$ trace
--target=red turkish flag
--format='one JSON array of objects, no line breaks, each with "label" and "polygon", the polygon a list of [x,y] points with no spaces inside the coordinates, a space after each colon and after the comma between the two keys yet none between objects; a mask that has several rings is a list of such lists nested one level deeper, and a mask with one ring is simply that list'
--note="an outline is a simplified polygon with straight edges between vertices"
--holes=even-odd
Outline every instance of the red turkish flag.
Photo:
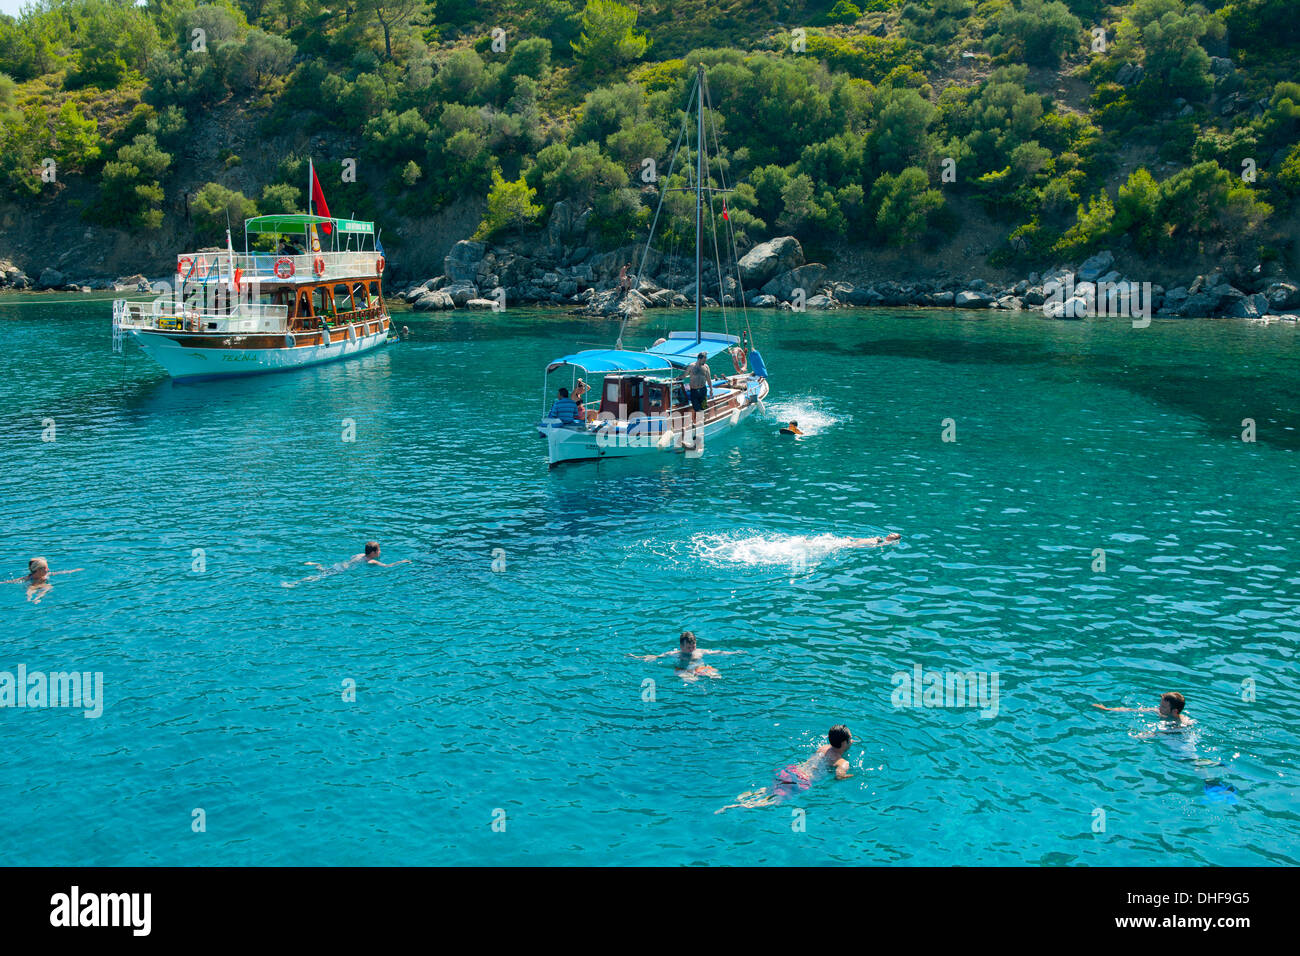
[{"label": "red turkish flag", "polygon": [[[313,167],[311,172],[312,178],[312,191],[311,200],[314,213],[320,216],[330,218],[330,213],[319,180],[316,175]],[[328,235],[332,230],[332,224],[321,224],[321,230]]]}]

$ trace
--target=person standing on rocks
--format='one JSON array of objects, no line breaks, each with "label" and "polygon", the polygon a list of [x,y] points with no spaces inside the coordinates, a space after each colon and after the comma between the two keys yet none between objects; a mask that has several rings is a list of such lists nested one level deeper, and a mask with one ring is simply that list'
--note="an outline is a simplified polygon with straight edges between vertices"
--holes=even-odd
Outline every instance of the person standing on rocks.
[{"label": "person standing on rocks", "polygon": [[631,288],[631,277],[630,273],[631,263],[627,263],[620,269],[619,279],[620,295],[625,297]]}]

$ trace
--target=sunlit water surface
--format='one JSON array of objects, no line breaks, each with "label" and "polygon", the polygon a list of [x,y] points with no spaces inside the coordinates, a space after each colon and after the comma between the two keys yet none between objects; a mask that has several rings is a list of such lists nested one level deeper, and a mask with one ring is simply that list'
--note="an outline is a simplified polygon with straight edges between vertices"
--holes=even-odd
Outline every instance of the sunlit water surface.
[{"label": "sunlit water surface", "polygon": [[[750,316],[773,379],[768,409],[702,455],[546,469],[544,443],[529,429],[542,407],[542,368],[556,355],[612,341],[617,329],[550,312],[400,316],[414,337],[361,359],[264,378],[176,386],[131,343],[122,357],[109,352],[108,301],[0,297],[7,346],[0,384],[0,570],[16,578],[35,553],[81,573],[59,578],[39,606],[4,586],[1,669],[103,671],[105,706],[98,720],[67,709],[0,709],[2,862],[13,864],[1298,864],[1300,797],[1296,776],[1300,378],[1295,327],[1222,322],[1048,322],[1036,317],[891,310]],[[812,750],[835,722],[853,728],[852,779],[818,784],[777,808],[713,812]],[[894,707],[895,676],[915,668],[998,675],[996,713],[971,707]],[[650,664],[628,656],[670,650],[683,627],[734,656],[711,658],[721,677],[683,683],[667,658]],[[1196,724],[1191,734],[1143,736],[1154,719],[1090,705],[1152,705],[1163,690],[1182,690]],[[284,587],[357,552],[372,537],[399,568],[360,568]],[[894,548],[849,548],[848,537],[899,530]],[[644,345],[666,328],[655,312],[626,339]],[[776,432],[790,418],[808,434],[795,441]]]}]

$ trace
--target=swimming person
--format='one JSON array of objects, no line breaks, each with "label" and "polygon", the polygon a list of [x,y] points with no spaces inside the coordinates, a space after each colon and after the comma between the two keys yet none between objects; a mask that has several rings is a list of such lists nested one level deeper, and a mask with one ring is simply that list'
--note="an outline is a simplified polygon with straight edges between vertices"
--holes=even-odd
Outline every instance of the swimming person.
[{"label": "swimming person", "polygon": [[696,636],[691,630],[683,631],[679,639],[679,648],[655,655],[628,655],[641,660],[652,661],[665,657],[677,656],[675,673],[684,680],[693,681],[702,676],[717,678],[721,675],[713,666],[701,663],[705,654],[731,655],[745,653],[740,651],[707,650],[699,648]]},{"label": "swimming person", "polygon": [[0,583],[27,583],[26,600],[35,604],[39,604],[41,600],[52,588],[49,578],[58,574],[66,574],[75,573],[84,570],[80,568],[65,571],[51,572],[44,557],[34,557],[29,560],[28,574],[21,577],[4,581]]},{"label": "swimming person", "polygon": [[805,434],[798,426],[797,420],[791,420],[789,423],[780,429],[780,433],[790,435],[801,436]]},{"label": "swimming person", "polygon": [[348,570],[361,564],[367,564],[385,568],[389,568],[406,563],[410,563],[410,559],[404,559],[391,563],[380,562],[381,550],[380,544],[372,540],[365,543],[363,553],[355,555],[351,558],[328,567],[316,562],[308,561],[303,564],[319,569],[321,573],[300,580],[296,582],[282,582],[283,587],[293,587],[297,584],[312,582]]},{"label": "swimming person", "polygon": [[833,770],[836,781],[846,779],[851,776],[846,755],[852,744],[851,731],[844,725],[836,725],[828,731],[828,743],[820,746],[814,756],[801,763],[791,764],[776,773],[774,781],[770,786],[740,794],[737,798],[738,802],[721,808],[714,813],[719,814],[730,808],[753,808],[777,805],[797,792],[807,790],[815,780]]},{"label": "swimming person", "polygon": [[863,538],[848,538],[847,541],[849,547],[875,547],[898,542],[901,538],[900,533],[889,533],[884,536],[874,536]]},{"label": "swimming person", "polygon": [[1100,704],[1092,704],[1099,709],[1112,712],[1125,712],[1158,713],[1171,727],[1185,727],[1190,725],[1194,722],[1184,714],[1185,704],[1184,695],[1178,692],[1167,692],[1162,694],[1158,707],[1140,707],[1136,708],[1120,707],[1110,707]]},{"label": "swimming person", "polygon": [[579,421],[579,407],[575,401],[569,397],[569,390],[562,386],[558,391],[558,396],[547,414],[547,418],[558,418],[563,424],[573,424]]}]

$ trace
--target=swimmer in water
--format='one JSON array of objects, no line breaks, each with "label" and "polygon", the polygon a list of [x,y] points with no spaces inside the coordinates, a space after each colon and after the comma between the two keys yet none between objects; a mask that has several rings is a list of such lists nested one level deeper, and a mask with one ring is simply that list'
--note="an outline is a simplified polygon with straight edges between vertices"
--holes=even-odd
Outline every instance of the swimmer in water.
[{"label": "swimmer in water", "polygon": [[745,653],[741,651],[728,651],[699,649],[696,635],[691,631],[683,631],[679,639],[679,649],[654,655],[628,655],[640,660],[652,661],[665,657],[677,656],[675,673],[684,680],[693,681],[702,676],[717,678],[721,676],[715,667],[702,663],[702,658],[706,654],[731,655]]},{"label": "swimmer in water", "polygon": [[297,582],[282,582],[284,587],[292,587],[299,583],[305,583],[319,580],[324,577],[348,570],[361,564],[367,564],[385,568],[389,568],[406,563],[410,563],[409,559],[405,559],[389,564],[380,561],[381,551],[380,545],[374,541],[365,542],[363,553],[355,555],[347,560],[328,567],[316,562],[304,562],[305,565],[317,568],[322,573],[302,579]]},{"label": "swimmer in water", "polygon": [[49,578],[58,574],[65,574],[76,573],[84,569],[74,569],[66,571],[53,572],[49,570],[48,563],[44,557],[35,557],[29,560],[29,570],[27,575],[0,583],[24,583],[28,585],[26,595],[26,600],[38,605],[41,600],[52,588]]},{"label": "swimmer in water", "polygon": [[1185,700],[1183,694],[1176,692],[1166,692],[1161,695],[1159,707],[1140,707],[1136,708],[1118,707],[1110,707],[1100,704],[1092,704],[1099,709],[1112,712],[1125,712],[1158,713],[1166,723],[1166,729],[1187,727],[1193,723],[1192,719],[1184,714]]},{"label": "swimmer in water", "polygon": [[774,781],[770,786],[740,794],[737,798],[738,802],[718,809],[716,815],[733,808],[753,808],[777,805],[798,791],[807,790],[816,779],[833,771],[836,780],[844,780],[851,776],[846,755],[852,744],[851,731],[844,725],[837,725],[828,730],[829,743],[821,745],[812,757],[801,763],[789,765],[776,773]]},{"label": "swimmer in water", "polygon": [[898,533],[890,533],[884,536],[875,536],[863,538],[847,538],[849,546],[854,547],[876,547],[895,543],[901,540],[901,535]]},{"label": "swimmer in water", "polygon": [[781,433],[800,436],[806,434],[799,429],[797,421],[791,420],[787,425],[780,429]]}]

